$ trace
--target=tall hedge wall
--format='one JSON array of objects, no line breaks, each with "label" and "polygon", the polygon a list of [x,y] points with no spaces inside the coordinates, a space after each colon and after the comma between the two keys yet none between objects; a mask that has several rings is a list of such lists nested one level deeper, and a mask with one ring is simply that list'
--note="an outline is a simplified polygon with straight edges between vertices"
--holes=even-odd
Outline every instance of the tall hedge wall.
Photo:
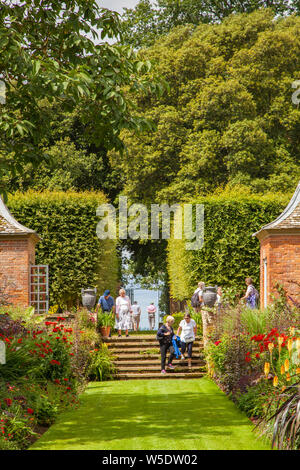
[{"label": "tall hedge wall", "polygon": [[96,226],[100,219],[96,215],[96,209],[98,205],[107,201],[103,193],[99,192],[30,192],[24,194],[18,193],[9,197],[7,204],[12,213],[19,222],[36,231],[42,238],[36,246],[36,264],[49,264],[49,275],[50,305],[58,304],[62,307],[75,305],[81,297],[81,288],[91,287],[97,287],[99,293],[108,288],[115,293],[119,276],[119,267],[116,246],[116,242],[111,240],[99,240],[96,234]]},{"label": "tall hedge wall", "polygon": [[177,300],[184,300],[190,298],[198,282],[203,281],[208,285],[219,285],[225,287],[233,287],[239,292],[245,289],[245,277],[251,276],[259,288],[260,245],[258,239],[251,236],[264,225],[275,219],[287,205],[291,195],[273,194],[262,196],[231,194],[221,194],[217,196],[210,196],[191,201],[192,203],[204,204],[205,217],[204,236],[204,245],[201,250],[189,251],[185,250],[185,240],[170,240],[168,244],[168,251],[167,255],[171,297]]}]

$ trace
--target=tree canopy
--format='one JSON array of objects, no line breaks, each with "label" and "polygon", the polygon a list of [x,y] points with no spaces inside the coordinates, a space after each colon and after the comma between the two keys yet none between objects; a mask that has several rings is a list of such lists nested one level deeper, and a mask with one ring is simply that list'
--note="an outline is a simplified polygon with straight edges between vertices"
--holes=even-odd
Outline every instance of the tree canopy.
[{"label": "tree canopy", "polygon": [[121,25],[123,41],[137,48],[151,46],[159,36],[167,34],[170,30],[176,26],[190,24],[198,26],[201,23],[211,23],[220,22],[229,15],[236,13],[249,13],[260,8],[272,8],[273,12],[279,15],[285,15],[300,12],[300,4],[299,0],[233,0],[229,1],[219,0],[157,0],[153,2],[149,0],[140,0],[134,8],[124,8]]},{"label": "tree canopy", "polygon": [[119,170],[125,182],[123,191],[134,200],[176,202],[212,192],[218,187],[241,184],[260,192],[269,191],[292,191],[300,178],[300,109],[292,102],[293,82],[300,78],[300,18],[296,16],[275,19],[272,10],[266,9],[247,14],[232,15],[219,24],[202,24],[195,28],[191,26],[178,26],[151,47],[139,52],[144,61],[150,57],[155,58],[159,75],[170,83],[170,92],[157,99],[150,96],[139,99],[138,104],[141,116],[153,119],[157,130],[136,136],[127,130],[122,134],[128,151],[121,159],[112,151],[111,158]]},{"label": "tree canopy", "polygon": [[130,46],[112,45],[105,41],[105,38],[117,37],[120,31],[119,19],[117,14],[106,9],[100,8],[94,0],[68,0],[64,2],[57,0],[25,0],[18,2],[3,0],[0,7],[0,80],[5,89],[5,96],[2,89],[0,109],[0,174],[21,172],[25,164],[30,163],[37,164],[45,156],[38,144],[49,134],[51,118],[48,103],[58,102],[63,109],[70,112],[80,105],[84,134],[88,137],[90,142],[108,148],[122,149],[122,142],[119,137],[119,133],[122,128],[134,129],[149,128],[150,124],[134,113],[133,104],[125,93],[125,88],[133,93],[145,89],[155,92],[157,89],[155,80],[148,81],[140,75],[151,68],[150,62],[143,63],[138,59]]}]

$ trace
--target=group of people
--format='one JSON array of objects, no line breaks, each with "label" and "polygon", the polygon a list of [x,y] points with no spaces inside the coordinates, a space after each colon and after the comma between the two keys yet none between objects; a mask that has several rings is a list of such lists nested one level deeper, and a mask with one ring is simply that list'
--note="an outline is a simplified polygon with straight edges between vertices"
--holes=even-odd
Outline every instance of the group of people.
[{"label": "group of people", "polygon": [[[252,278],[248,277],[244,280],[247,286],[246,294],[239,300],[246,303],[245,304],[248,308],[253,309],[257,307],[259,296],[259,294],[255,287],[254,287]],[[199,312],[204,305],[203,294],[205,287],[205,283],[199,281],[198,286],[193,295],[197,297],[198,303],[197,307],[194,308],[195,312]],[[215,305],[219,310],[222,305],[222,288],[219,286],[217,289],[217,297]]]},{"label": "group of people", "polygon": [[157,338],[160,344],[161,362],[161,373],[166,375],[166,360],[168,350],[169,352],[169,357],[167,367],[169,369],[174,369],[172,362],[175,356],[175,347],[179,340],[181,355],[181,360],[186,360],[185,353],[187,353],[188,363],[188,368],[192,369],[192,356],[193,344],[196,338],[197,332],[197,325],[189,313],[185,313],[184,318],[180,323],[176,335],[174,332],[173,325],[175,320],[173,316],[168,316],[165,323],[159,329],[157,333]]},{"label": "group of people", "polygon": [[[128,331],[132,329],[135,331],[139,330],[141,314],[141,308],[137,301],[134,301],[132,305],[130,299],[126,294],[126,292],[123,288],[119,290],[119,296],[117,297],[115,302],[108,289],[106,290],[102,296],[100,296],[96,309],[96,314],[100,308],[103,314],[108,314],[112,313],[115,317],[115,327],[118,331],[118,336],[122,337],[122,331],[124,331],[127,338],[129,335]],[[156,308],[153,301],[147,308],[148,317],[150,330],[154,330],[155,326],[155,320]]]}]

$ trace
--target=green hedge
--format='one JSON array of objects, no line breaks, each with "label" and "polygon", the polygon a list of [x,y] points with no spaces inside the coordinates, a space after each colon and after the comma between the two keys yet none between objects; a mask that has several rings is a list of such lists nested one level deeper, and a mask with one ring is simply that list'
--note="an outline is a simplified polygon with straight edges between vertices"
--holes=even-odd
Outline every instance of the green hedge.
[{"label": "green hedge", "polygon": [[42,238],[36,246],[36,264],[49,264],[49,271],[50,305],[57,304],[62,307],[69,307],[75,305],[81,298],[81,288],[91,287],[97,287],[99,293],[108,288],[115,294],[119,276],[119,266],[116,248],[116,242],[112,240],[99,240],[96,234],[96,226],[100,219],[96,215],[96,209],[99,204],[107,202],[106,198],[102,192],[34,192],[23,193],[17,193],[9,197],[7,205],[17,220],[29,228],[34,229]]},{"label": "green hedge", "polygon": [[259,286],[260,244],[256,237],[252,237],[253,233],[259,230],[262,226],[278,217],[289,201],[291,195],[275,194],[270,194],[263,196],[257,196],[245,194],[238,194],[234,192],[200,198],[191,202],[195,204],[204,204],[205,217],[204,234],[204,245],[202,250],[185,251],[185,240],[169,240],[167,257],[171,297],[177,300],[184,300],[190,298],[198,282],[203,281],[208,285],[219,285],[225,287],[232,287],[236,289],[237,293],[245,290],[245,277],[252,277],[256,286]]}]

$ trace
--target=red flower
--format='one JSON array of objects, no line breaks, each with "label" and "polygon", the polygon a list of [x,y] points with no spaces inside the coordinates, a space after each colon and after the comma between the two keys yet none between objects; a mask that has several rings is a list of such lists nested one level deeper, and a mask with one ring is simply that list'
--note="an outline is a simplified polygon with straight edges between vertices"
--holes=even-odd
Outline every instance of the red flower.
[{"label": "red flower", "polygon": [[30,414],[33,414],[34,412],[34,410],[30,408],[27,408],[27,412]]},{"label": "red flower", "polygon": [[250,361],[251,363],[251,357],[250,356],[246,356],[245,359],[245,361],[249,363]]},{"label": "red flower", "polygon": [[4,401],[6,402],[7,406],[11,406],[12,404],[12,399],[8,398],[5,398]]},{"label": "red flower", "polygon": [[221,341],[217,341],[214,343],[217,347],[218,345],[219,344],[221,343]]}]

